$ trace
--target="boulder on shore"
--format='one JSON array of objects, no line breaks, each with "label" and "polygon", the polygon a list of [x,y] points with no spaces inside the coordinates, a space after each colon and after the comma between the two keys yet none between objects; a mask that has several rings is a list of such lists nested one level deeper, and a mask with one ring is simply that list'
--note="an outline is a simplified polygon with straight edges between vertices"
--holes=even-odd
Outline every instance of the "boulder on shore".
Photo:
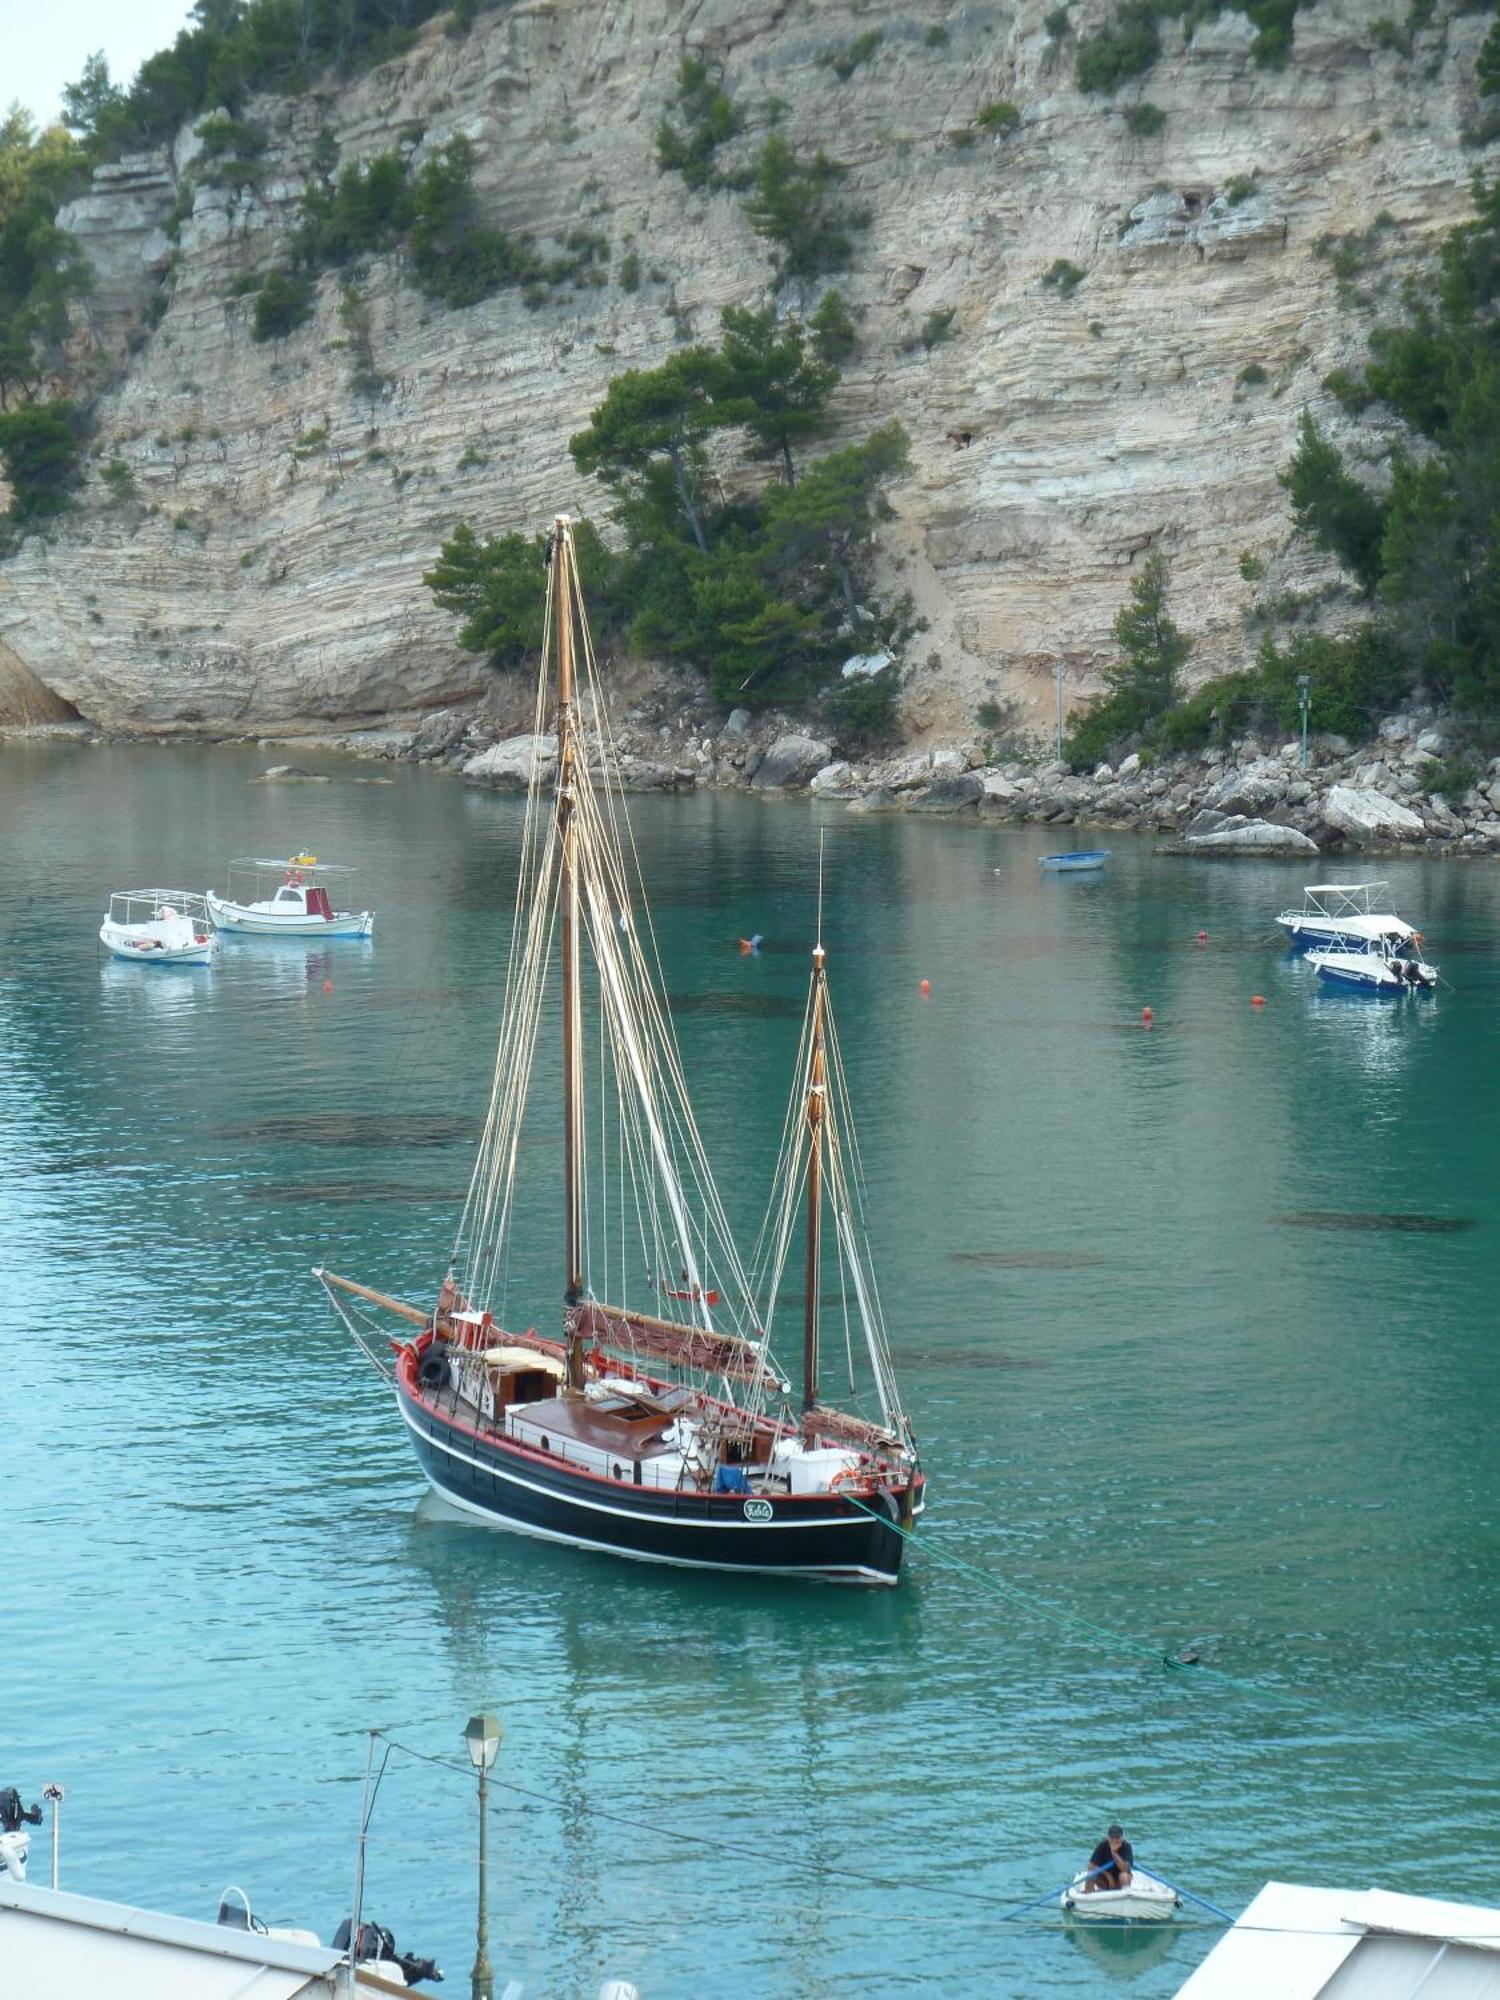
[{"label": "boulder on shore", "polygon": [[555,776],[558,743],[555,734],[526,734],[503,740],[464,764],[463,775],[466,781],[488,785],[502,789],[526,789],[535,775],[538,782],[546,784]]},{"label": "boulder on shore", "polygon": [[1293,828],[1258,819],[1240,819],[1227,822],[1211,831],[1187,836],[1182,844],[1187,852],[1231,853],[1318,853],[1316,843],[1309,837]]},{"label": "boulder on shore", "polygon": [[1368,788],[1335,785],[1329,789],[1322,807],[1323,815],[1329,825],[1359,845],[1419,841],[1425,838],[1427,829],[1423,820],[1416,812],[1379,792]]},{"label": "boulder on shore", "polygon": [[785,789],[807,787],[817,773],[828,765],[833,757],[829,742],[791,733],[778,739],[769,748],[755,769],[752,782],[755,789]]},{"label": "boulder on shore", "polygon": [[939,777],[929,786],[908,801],[907,808],[910,812],[953,813],[975,808],[984,793],[984,782],[976,773]]}]

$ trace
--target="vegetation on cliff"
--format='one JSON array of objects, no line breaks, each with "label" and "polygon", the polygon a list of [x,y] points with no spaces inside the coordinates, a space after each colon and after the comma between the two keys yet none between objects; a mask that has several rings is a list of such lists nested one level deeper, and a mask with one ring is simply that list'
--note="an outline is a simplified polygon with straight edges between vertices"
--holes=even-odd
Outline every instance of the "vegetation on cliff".
[{"label": "vegetation on cliff", "polygon": [[[587,427],[570,442],[575,463],[610,490],[622,546],[617,554],[596,545],[585,566],[596,584],[609,626],[631,645],[685,660],[704,671],[718,700],[752,706],[825,697],[837,718],[846,691],[835,685],[839,663],[851,652],[884,648],[910,622],[907,606],[879,607],[870,588],[874,536],[886,512],[883,487],[906,466],[906,438],[898,425],[885,425],[865,440],[807,460],[804,448],[830,436],[839,369],[829,355],[841,345],[842,315],[821,315],[832,337],[766,310],[726,310],[720,344],[683,349],[659,367],[617,375]],[[526,609],[526,590],[534,584],[537,546],[519,535],[482,540],[465,524],[450,538],[427,581],[441,603],[465,617],[460,642],[502,666],[526,656],[539,637]],[[895,678],[883,674],[878,690],[862,689],[861,730],[877,733],[894,708]]]},{"label": "vegetation on cliff", "polygon": [[1360,473],[1307,412],[1302,416],[1297,449],[1283,477],[1295,527],[1337,560],[1367,608],[1362,620],[1338,635],[1314,631],[1263,639],[1253,667],[1206,682],[1188,700],[1160,702],[1148,654],[1128,644],[1117,620],[1123,663],[1106,674],[1106,693],[1080,718],[1069,739],[1068,756],[1080,769],[1132,738],[1180,747],[1252,726],[1296,727],[1300,676],[1307,676],[1311,727],[1359,739],[1417,686],[1469,718],[1476,734],[1488,740],[1500,711],[1500,185],[1475,182],[1475,218],[1449,232],[1434,265],[1407,280],[1403,318],[1372,329],[1366,366],[1330,377],[1327,385],[1355,419],[1374,409],[1403,427],[1398,443],[1379,447],[1384,462],[1378,487]]},{"label": "vegetation on cliff", "polygon": [[[170,46],[146,60],[128,89],[112,83],[103,55],[90,57],[80,81],[65,93],[65,117],[95,158],[113,158],[126,151],[171,140],[183,125],[205,111],[222,110],[236,116],[253,93],[296,94],[308,88],[326,70],[347,74],[401,53],[424,22],[447,9],[449,0],[308,0],[198,0],[185,27]],[[473,3],[463,10],[469,20],[480,8]]]}]

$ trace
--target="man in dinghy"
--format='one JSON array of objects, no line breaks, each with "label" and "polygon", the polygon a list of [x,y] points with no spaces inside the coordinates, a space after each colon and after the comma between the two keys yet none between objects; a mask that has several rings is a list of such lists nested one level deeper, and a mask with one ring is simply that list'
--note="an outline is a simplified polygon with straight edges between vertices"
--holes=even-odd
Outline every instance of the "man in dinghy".
[{"label": "man in dinghy", "polygon": [[1089,1858],[1089,1878],[1084,1885],[1084,1892],[1121,1889],[1130,1886],[1133,1870],[1133,1847],[1124,1837],[1122,1828],[1116,1823],[1108,1828],[1106,1838],[1096,1846]]}]

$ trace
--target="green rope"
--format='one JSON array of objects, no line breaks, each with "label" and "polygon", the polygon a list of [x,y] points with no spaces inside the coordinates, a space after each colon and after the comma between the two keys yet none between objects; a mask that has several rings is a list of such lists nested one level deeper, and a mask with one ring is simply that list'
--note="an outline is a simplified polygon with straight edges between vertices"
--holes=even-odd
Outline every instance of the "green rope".
[{"label": "green rope", "polygon": [[[928,1557],[972,1578],[993,1595],[1065,1627],[1071,1627],[1108,1641],[1112,1646],[1175,1671],[1185,1671],[1191,1664],[1197,1672],[1240,1690],[1267,1698],[1300,1704],[1311,1698],[1292,1691],[1270,1688],[1204,1664],[1188,1662],[1069,1611],[936,1546],[929,1536],[922,1538],[922,1547]],[[890,1516],[847,1494],[848,1502],[909,1541],[917,1541],[916,1533],[891,1520]]]}]

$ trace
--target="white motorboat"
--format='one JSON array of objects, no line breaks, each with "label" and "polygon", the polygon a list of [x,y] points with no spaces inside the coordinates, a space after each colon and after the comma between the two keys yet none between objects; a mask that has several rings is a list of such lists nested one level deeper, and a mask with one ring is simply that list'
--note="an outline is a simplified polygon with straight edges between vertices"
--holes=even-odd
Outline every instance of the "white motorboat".
[{"label": "white motorboat", "polygon": [[1171,1886],[1136,1868],[1128,1886],[1115,1890],[1087,1888],[1089,1870],[1081,1871],[1061,1894],[1058,1904],[1065,1915],[1093,1921],[1165,1922],[1181,1907],[1181,1898]]},{"label": "white motorboat", "polygon": [[[389,1928],[362,1920],[355,1957],[356,1972],[376,1975],[386,1989],[412,1987],[423,1981],[442,1982],[443,1974],[431,1959],[400,1951]],[[302,1928],[265,1925],[252,1911],[248,1897],[242,1889],[231,1884],[221,1895],[217,1916],[217,1924],[284,1942],[318,1947],[321,1942],[316,1932]],[[332,1948],[348,1954],[353,1930],[351,1919],[345,1918],[332,1937]]]},{"label": "white motorboat", "polygon": [[1439,969],[1419,956],[1420,938],[1405,946],[1387,935],[1366,942],[1355,936],[1335,939],[1329,948],[1310,951],[1306,956],[1319,978],[1331,985],[1357,991],[1390,994],[1431,991],[1439,984]]},{"label": "white motorboat", "polygon": [[348,867],[319,862],[315,855],[300,853],[286,859],[243,858],[230,863],[228,894],[221,898],[210,890],[206,899],[208,911],[219,931],[247,935],[346,938],[368,938],[373,934],[374,912],[335,908],[330,883],[337,889],[354,871]]},{"label": "white motorboat", "polygon": [[162,965],[208,965],[216,958],[220,948],[204,894],[182,890],[152,888],[112,893],[108,912],[99,929],[99,938],[109,952],[125,961]]},{"label": "white motorboat", "polygon": [[1296,950],[1334,948],[1347,938],[1369,944],[1385,937],[1403,945],[1422,942],[1421,934],[1389,910],[1389,882],[1373,880],[1364,882],[1306,885],[1302,908],[1283,911],[1275,920]]}]

